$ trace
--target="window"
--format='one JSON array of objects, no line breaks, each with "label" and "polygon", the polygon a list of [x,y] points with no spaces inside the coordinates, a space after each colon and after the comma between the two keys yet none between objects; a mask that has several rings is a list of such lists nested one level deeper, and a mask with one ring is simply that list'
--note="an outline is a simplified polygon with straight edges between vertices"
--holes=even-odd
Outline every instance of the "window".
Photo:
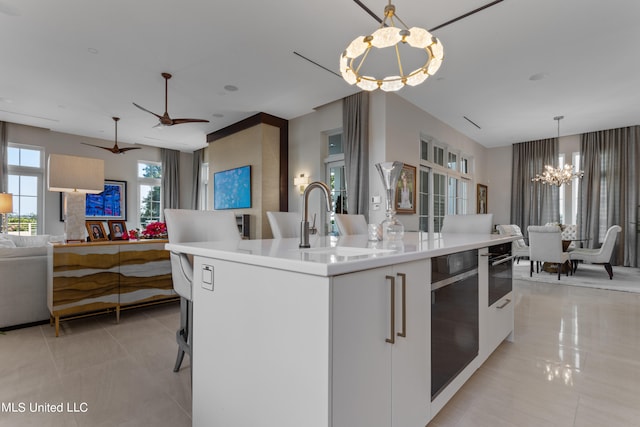
[{"label": "window", "polygon": [[[572,185],[571,206],[572,210],[573,224],[579,224],[578,211],[578,202],[580,186],[580,179],[576,177],[573,180]],[[575,151],[572,155],[572,164],[574,167],[574,171],[577,172],[580,170],[580,153]]]},{"label": "window", "polygon": [[325,160],[326,166],[326,174],[327,180],[331,193],[333,204],[331,211],[326,220],[327,235],[337,235],[338,231],[334,216],[335,213],[349,213],[345,173],[344,150],[342,139],[342,131],[335,131],[327,134],[327,150],[328,156]]},{"label": "window", "polygon": [[418,192],[419,198],[418,213],[420,231],[430,231],[431,226],[434,232],[439,232],[445,215],[460,214],[467,214],[469,203],[469,182],[474,178],[471,174],[472,164],[472,157],[451,149],[446,145],[429,136],[421,136],[420,147],[420,175]]},{"label": "window", "polygon": [[9,143],[8,148],[8,192],[13,194],[13,213],[8,215],[9,233],[19,235],[34,235],[43,233],[43,201],[44,149],[40,147]]},{"label": "window", "polygon": [[139,208],[138,215],[138,221],[141,228],[145,228],[150,222],[160,221],[162,217],[161,212],[161,201],[162,199],[161,188],[162,168],[160,163],[156,162],[148,162],[140,161],[138,164],[138,204]]},{"label": "window", "polygon": [[199,204],[198,209],[202,210],[206,210],[208,205],[209,183],[209,167],[208,163],[204,163],[201,165],[200,178],[200,193],[198,198],[199,200]]},{"label": "window", "polygon": [[[559,188],[559,209],[560,223],[565,224],[566,217],[565,212],[565,185],[561,185]],[[558,160],[559,167],[562,168],[565,163],[565,158],[564,154],[560,154]]]}]

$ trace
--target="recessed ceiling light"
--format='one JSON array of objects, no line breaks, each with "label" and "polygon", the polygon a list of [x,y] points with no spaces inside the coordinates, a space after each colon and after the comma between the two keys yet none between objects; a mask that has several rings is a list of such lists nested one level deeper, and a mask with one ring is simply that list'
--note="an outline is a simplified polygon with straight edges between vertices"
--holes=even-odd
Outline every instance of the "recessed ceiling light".
[{"label": "recessed ceiling light", "polygon": [[233,92],[238,90],[238,87],[237,87],[233,85],[226,85],[225,84],[224,89],[230,92]]},{"label": "recessed ceiling light", "polygon": [[97,49],[93,48],[88,48],[88,52],[92,54],[97,54],[100,52]]},{"label": "recessed ceiling light", "polygon": [[0,102],[4,102],[9,104],[13,103],[13,100],[8,98],[0,98]]},{"label": "recessed ceiling light", "polygon": [[548,75],[547,73],[541,72],[542,73],[537,73],[530,76],[529,79],[531,81],[537,81],[545,79]]},{"label": "recessed ceiling light", "polygon": [[218,113],[216,113],[211,115],[214,117],[217,118],[223,118],[224,116],[225,115]]}]

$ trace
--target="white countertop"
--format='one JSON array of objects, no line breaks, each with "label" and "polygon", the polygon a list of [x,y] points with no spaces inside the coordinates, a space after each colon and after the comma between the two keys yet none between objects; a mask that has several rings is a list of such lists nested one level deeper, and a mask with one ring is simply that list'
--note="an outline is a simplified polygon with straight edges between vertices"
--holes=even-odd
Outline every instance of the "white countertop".
[{"label": "white countertop", "polygon": [[170,244],[165,245],[167,250],[198,256],[321,276],[331,276],[438,256],[513,241],[516,237],[493,234],[436,234],[429,238],[427,233],[407,232],[402,241],[389,241],[371,242],[367,240],[367,235],[335,236],[310,236],[311,249],[299,249],[299,238],[282,239],[205,242]]}]

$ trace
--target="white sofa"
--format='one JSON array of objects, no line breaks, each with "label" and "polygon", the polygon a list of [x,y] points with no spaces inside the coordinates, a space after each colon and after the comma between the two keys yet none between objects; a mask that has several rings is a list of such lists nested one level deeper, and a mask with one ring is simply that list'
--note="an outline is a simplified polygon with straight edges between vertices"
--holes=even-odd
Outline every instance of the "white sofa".
[{"label": "white sofa", "polygon": [[47,281],[48,259],[50,255],[48,242],[59,240],[59,237],[54,238],[48,235],[25,236],[0,235],[0,328],[5,328],[49,320],[49,311],[47,305]]}]

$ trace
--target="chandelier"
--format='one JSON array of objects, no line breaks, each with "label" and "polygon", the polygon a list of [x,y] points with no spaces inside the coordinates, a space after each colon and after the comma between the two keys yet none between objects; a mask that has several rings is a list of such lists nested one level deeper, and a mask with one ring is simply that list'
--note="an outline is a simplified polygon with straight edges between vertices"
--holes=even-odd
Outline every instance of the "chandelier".
[{"label": "chandelier", "polygon": [[[531,180],[534,182],[542,182],[543,184],[554,185],[559,187],[564,184],[570,185],[573,179],[580,179],[584,176],[584,171],[576,171],[571,164],[566,164],[560,168],[555,168],[550,165],[545,165],[545,170],[542,174],[538,174]],[[558,122],[558,140],[560,135],[560,120],[564,118],[564,116],[557,116],[553,118]]]},{"label": "chandelier", "polygon": [[[431,75],[435,74],[440,67],[443,59],[443,47],[440,41],[426,30],[418,27],[408,28],[404,22],[395,14],[395,6],[390,3],[384,9],[384,18],[380,26],[372,35],[360,36],[353,40],[342,54],[340,58],[340,71],[345,81],[351,85],[355,84],[363,90],[372,91],[379,88],[384,91],[397,91],[406,85],[415,86],[422,83]],[[395,48],[395,57],[397,58],[398,74],[379,79],[374,77],[362,75],[360,71],[372,48],[382,49],[391,47]],[[424,65],[406,74],[403,69],[399,48],[399,43],[407,44],[411,47],[425,51],[428,56]],[[401,23],[404,29],[396,28],[394,17]],[[361,56],[363,57],[356,65],[356,59]],[[390,26],[386,23],[388,19]]]}]

